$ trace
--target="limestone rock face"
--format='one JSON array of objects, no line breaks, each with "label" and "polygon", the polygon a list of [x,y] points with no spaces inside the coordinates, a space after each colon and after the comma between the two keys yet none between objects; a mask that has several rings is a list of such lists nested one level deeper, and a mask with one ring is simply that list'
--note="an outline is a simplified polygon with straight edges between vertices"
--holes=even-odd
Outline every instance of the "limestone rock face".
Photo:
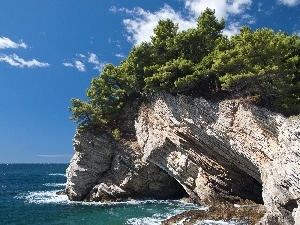
[{"label": "limestone rock face", "polygon": [[142,153],[133,141],[125,147],[119,144],[107,134],[96,135],[86,132],[77,132],[73,140],[75,152],[67,171],[67,179],[66,192],[70,200],[99,201],[114,201],[131,197],[142,197],[171,198],[184,193],[184,189],[178,183],[176,180],[154,164],[150,164],[142,160]]},{"label": "limestone rock face", "polygon": [[184,187],[188,194],[198,202],[207,203],[219,200],[227,200],[236,201],[240,198],[253,200],[266,206],[267,212],[262,220],[261,224],[294,224],[299,217],[300,189],[300,119],[288,119],[282,116],[237,100],[228,100],[217,103],[212,103],[200,98],[191,98],[181,95],[173,96],[164,92],[152,95],[148,105],[141,107],[136,124],[136,133],[139,144],[143,150],[145,160],[160,167],[173,177]]},{"label": "limestone rock face", "polygon": [[86,197],[90,190],[94,187],[97,182],[110,167],[113,159],[113,155],[115,147],[109,140],[111,139],[107,135],[95,136],[89,133],[82,134],[76,133],[73,140],[73,143],[75,151],[74,155],[68,168],[67,169],[67,192],[70,199],[75,200],[81,200]]},{"label": "limestone rock face", "polygon": [[74,146],[75,152],[67,172],[67,183],[66,192],[71,200],[100,201],[113,201],[130,197],[147,197],[168,198],[187,193],[191,198],[200,203],[211,204],[217,201],[224,201],[237,202],[243,199],[248,199],[265,205],[267,211],[260,224],[300,224],[300,120],[296,118],[286,118],[280,115],[238,100],[227,100],[216,102],[208,101],[202,98],[193,98],[181,95],[174,96],[164,92],[148,95],[149,103],[140,107],[129,107],[126,114],[120,120],[118,125],[123,135],[120,141],[115,141],[109,132],[94,133],[84,132],[77,132],[74,138]]}]

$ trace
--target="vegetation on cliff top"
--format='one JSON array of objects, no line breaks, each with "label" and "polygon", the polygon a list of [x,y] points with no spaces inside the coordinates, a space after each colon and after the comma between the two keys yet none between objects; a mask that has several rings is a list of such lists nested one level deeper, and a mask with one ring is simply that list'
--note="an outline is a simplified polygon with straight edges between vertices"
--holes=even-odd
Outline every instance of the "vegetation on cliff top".
[{"label": "vegetation on cliff top", "polygon": [[141,98],[144,92],[153,92],[164,90],[174,94],[179,93],[194,95],[203,95],[207,96],[224,90],[236,96],[244,97],[254,96],[265,106],[274,111],[280,112],[288,116],[300,113],[300,38],[296,35],[289,35],[283,32],[275,32],[267,27],[253,31],[248,27],[242,27],[239,34],[229,38],[221,34],[226,24],[224,20],[218,21],[215,16],[214,11],[207,8],[198,18],[197,27],[189,30],[178,32],[178,25],[168,19],[159,21],[150,42],[144,42],[138,46],[134,46],[126,59],[117,66],[108,63],[104,68],[99,77],[91,79],[91,87],[85,92],[89,100],[85,102],[79,99],[72,99],[70,110],[72,114],[71,120],[84,127],[92,125],[106,124],[114,120],[124,105],[134,99]]}]

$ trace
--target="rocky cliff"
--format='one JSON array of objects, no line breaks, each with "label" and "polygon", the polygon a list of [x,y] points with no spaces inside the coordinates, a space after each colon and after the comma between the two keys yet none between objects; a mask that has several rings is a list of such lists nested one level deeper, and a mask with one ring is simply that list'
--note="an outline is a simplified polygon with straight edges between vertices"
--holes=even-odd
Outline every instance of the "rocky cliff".
[{"label": "rocky cliff", "polygon": [[145,196],[160,198],[169,198],[188,194],[194,201],[208,205],[221,201],[238,202],[243,199],[248,199],[265,205],[267,211],[261,221],[262,224],[299,224],[300,218],[300,119],[287,118],[239,100],[227,100],[216,102],[208,101],[202,98],[193,98],[181,95],[173,96],[164,92],[159,92],[148,97],[149,103],[138,108],[134,107],[128,109],[134,110],[118,122],[123,136],[120,141],[115,141],[108,132],[77,132],[74,138],[75,153],[67,172],[67,194],[71,200],[103,201]]}]

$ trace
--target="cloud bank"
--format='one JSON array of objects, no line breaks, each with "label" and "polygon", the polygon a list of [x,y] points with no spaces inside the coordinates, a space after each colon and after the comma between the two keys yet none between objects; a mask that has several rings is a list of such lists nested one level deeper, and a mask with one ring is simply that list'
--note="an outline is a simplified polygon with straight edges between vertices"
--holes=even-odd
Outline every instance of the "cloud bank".
[{"label": "cloud bank", "polygon": [[[250,8],[253,0],[234,0],[230,1],[226,0],[183,0],[184,7],[187,12],[185,16],[171,8],[169,5],[165,4],[162,8],[155,12],[150,12],[138,7],[134,8],[132,11],[124,8],[118,9],[115,7],[111,7],[111,12],[115,13],[122,12],[127,14],[130,18],[124,19],[123,22],[125,28],[128,34],[126,39],[136,45],[137,45],[144,41],[150,41],[150,37],[154,35],[153,30],[156,26],[159,20],[163,20],[168,18],[177,23],[179,27],[179,31],[191,28],[196,27],[198,16],[207,8],[215,9],[215,14],[218,19],[227,19],[227,26],[224,31],[224,34],[230,36],[236,34],[241,26],[241,22],[251,24],[255,23],[254,17],[246,13]],[[241,21],[237,21],[230,18],[238,15],[241,15]]]}]

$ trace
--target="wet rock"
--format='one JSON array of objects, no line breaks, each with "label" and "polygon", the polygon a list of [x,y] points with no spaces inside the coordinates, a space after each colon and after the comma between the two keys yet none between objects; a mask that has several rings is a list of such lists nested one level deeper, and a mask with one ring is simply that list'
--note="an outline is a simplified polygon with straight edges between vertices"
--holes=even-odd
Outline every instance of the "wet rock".
[{"label": "wet rock", "polygon": [[222,202],[224,203],[215,204],[206,208],[202,210],[192,210],[181,213],[171,217],[165,220],[160,224],[165,225],[171,225],[178,224],[189,225],[198,224],[202,221],[207,220],[220,221],[233,221],[237,224],[243,224],[252,225],[257,224],[265,213],[266,212],[265,208],[261,205],[256,205],[252,203],[244,205],[235,205],[228,203]]}]

